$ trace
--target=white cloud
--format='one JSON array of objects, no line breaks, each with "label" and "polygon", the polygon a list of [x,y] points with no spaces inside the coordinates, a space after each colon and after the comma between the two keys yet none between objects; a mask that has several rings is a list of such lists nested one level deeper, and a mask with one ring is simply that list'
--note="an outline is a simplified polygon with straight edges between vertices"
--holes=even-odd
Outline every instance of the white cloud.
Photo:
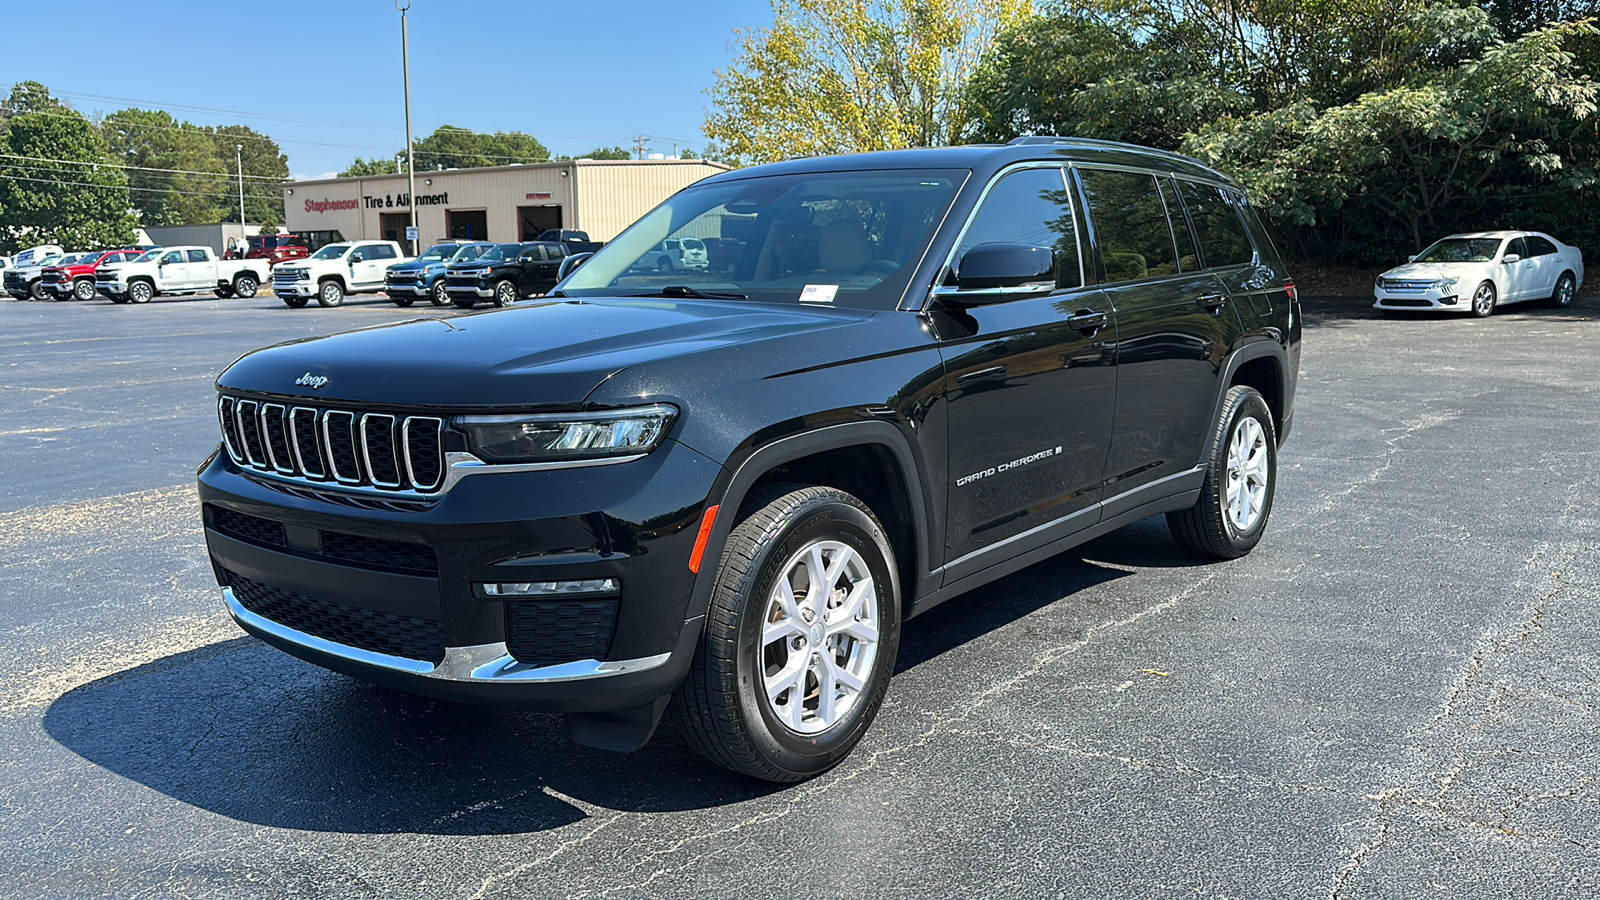
[{"label": "white cloud", "polygon": [[291,174],[290,181],[328,180],[338,177],[338,172],[333,171],[317,174]]}]

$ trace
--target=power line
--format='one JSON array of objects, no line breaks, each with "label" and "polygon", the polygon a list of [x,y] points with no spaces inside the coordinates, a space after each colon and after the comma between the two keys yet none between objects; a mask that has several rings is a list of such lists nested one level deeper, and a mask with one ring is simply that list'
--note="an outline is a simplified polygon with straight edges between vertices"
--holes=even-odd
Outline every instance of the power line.
[{"label": "power line", "polygon": [[[171,194],[190,196],[223,197],[233,198],[235,194],[227,191],[215,192],[143,187],[128,185],[119,185],[99,184],[91,182],[71,181],[52,178],[36,178],[27,176],[10,174],[3,170],[9,167],[21,167],[12,163],[0,163],[0,179],[31,182],[63,186],[79,186],[115,190],[124,188],[130,191]],[[274,201],[282,199],[277,196],[245,194],[247,199]],[[35,168],[24,171],[39,171]]]},{"label": "power line", "polygon": [[[54,94],[61,97],[73,97],[129,103],[139,105],[148,105],[162,110],[173,109],[229,115],[294,123],[391,131],[396,131],[396,127],[364,123],[339,122],[291,117],[235,110],[195,106],[165,102],[143,100],[70,91],[56,90]],[[13,84],[8,87],[13,90],[17,85]]]},{"label": "power line", "polygon": [[[176,174],[215,176],[236,180],[241,176],[232,172],[212,172],[128,165],[106,162],[92,162],[23,156],[0,153],[0,158],[33,162],[62,163],[73,165],[84,165],[97,166],[122,170],[132,170]],[[243,175],[246,180],[268,181],[278,184],[288,181],[287,177],[248,175]]]}]

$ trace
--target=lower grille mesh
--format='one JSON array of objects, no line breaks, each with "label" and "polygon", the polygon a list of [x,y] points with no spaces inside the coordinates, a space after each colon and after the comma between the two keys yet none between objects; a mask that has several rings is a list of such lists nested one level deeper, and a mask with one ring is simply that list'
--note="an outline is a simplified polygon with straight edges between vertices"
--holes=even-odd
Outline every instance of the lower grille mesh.
[{"label": "lower grille mesh", "polygon": [[227,570],[226,576],[237,600],[251,612],[298,631],[348,646],[383,654],[437,663],[443,660],[445,649],[441,622],[370,610],[322,600],[264,584]]},{"label": "lower grille mesh", "polygon": [[506,603],[506,636],[508,653],[519,661],[527,665],[546,666],[588,659],[604,660],[609,649],[615,627],[618,599],[610,598],[584,601],[514,602]]}]

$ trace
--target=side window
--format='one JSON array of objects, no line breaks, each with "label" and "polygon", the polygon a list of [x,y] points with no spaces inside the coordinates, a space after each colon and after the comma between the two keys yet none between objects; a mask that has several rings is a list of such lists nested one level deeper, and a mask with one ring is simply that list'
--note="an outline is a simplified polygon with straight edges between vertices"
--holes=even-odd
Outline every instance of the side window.
[{"label": "side window", "polygon": [[174,251],[166,254],[161,258],[160,264],[177,264],[183,262],[183,255],[181,251]]},{"label": "side window", "polygon": [[1528,249],[1523,238],[1518,237],[1512,239],[1506,247],[1502,257],[1506,255],[1516,254],[1524,259],[1529,257]]},{"label": "side window", "polygon": [[208,262],[205,250],[192,249],[187,251],[188,262]]},{"label": "side window", "polygon": [[1178,267],[1173,235],[1155,178],[1148,174],[1090,169],[1080,171],[1107,278],[1111,281],[1123,281],[1177,273]]},{"label": "side window", "polygon": [[1166,206],[1170,223],[1177,244],[1179,270],[1185,272],[1195,271],[1199,269],[1198,257],[1184,212],[1171,181],[1166,178],[1157,178],[1162,199]]},{"label": "side window", "polygon": [[1050,248],[1055,254],[1056,274],[1055,283],[1058,288],[1072,288],[1082,285],[1079,245],[1073,207],[1062,168],[1050,167],[1019,170],[1006,175],[993,186],[971,223],[957,254],[957,266],[962,255],[975,246],[991,243],[1018,243]]},{"label": "side window", "polygon": [[1532,256],[1555,255],[1558,251],[1554,244],[1544,238],[1530,235],[1524,238],[1528,253]]},{"label": "side window", "polygon": [[1197,235],[1206,267],[1213,268],[1247,264],[1252,262],[1254,251],[1234,200],[1223,188],[1186,181],[1180,179],[1178,183],[1181,196]]}]

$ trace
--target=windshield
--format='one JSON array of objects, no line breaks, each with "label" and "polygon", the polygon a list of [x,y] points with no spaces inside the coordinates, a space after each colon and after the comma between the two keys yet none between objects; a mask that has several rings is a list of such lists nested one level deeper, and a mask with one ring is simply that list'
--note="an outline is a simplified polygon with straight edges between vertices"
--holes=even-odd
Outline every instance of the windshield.
[{"label": "windshield", "polygon": [[349,251],[351,245],[343,244],[331,244],[324,247],[311,256],[310,258],[316,260],[331,260],[340,258]]},{"label": "windshield", "polygon": [[146,262],[154,260],[162,251],[162,248],[153,248],[142,253],[132,260],[132,262]]},{"label": "windshield", "polygon": [[483,261],[494,261],[507,260],[516,258],[521,246],[520,244],[496,245],[485,250],[479,259]]},{"label": "windshield", "polygon": [[[568,296],[682,296],[684,286],[695,291],[768,302],[800,302],[803,291],[816,302],[843,307],[889,309],[897,305],[966,172],[955,170],[895,170],[887,171],[807,173],[756,177],[689,188],[676,194],[610,242],[560,286]],[[704,241],[716,238],[717,253],[709,254]]]},{"label": "windshield", "polygon": [[456,250],[455,254],[450,261],[458,263],[472,261],[477,259],[484,254],[485,250],[492,249],[487,245],[465,245]]},{"label": "windshield", "polygon": [[440,261],[448,260],[458,250],[458,246],[453,244],[433,246],[417,257],[417,262]]},{"label": "windshield", "polygon": [[1487,262],[1493,260],[1498,253],[1502,238],[1446,238],[1435,243],[1416,258],[1415,262],[1439,263]]}]

